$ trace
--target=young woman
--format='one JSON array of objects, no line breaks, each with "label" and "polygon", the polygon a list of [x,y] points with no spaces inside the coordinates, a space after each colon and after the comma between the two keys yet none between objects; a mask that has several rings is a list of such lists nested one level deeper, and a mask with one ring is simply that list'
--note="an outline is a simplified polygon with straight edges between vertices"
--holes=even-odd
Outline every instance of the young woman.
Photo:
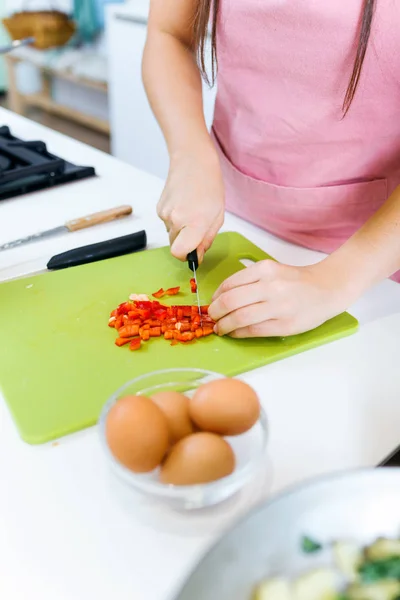
[{"label": "young woman", "polygon": [[[261,336],[285,336],[309,330],[344,310],[372,285],[388,276],[400,281],[400,204],[400,38],[400,3],[388,0],[213,0],[151,0],[148,36],[143,65],[144,80],[151,105],[163,131],[170,154],[170,173],[157,210],[169,232],[173,255],[182,260],[196,247],[201,258],[211,244],[223,222],[225,205],[232,212],[289,241],[331,254],[319,264],[303,268],[263,261],[240,272],[225,281],[215,295],[209,313],[218,321],[217,332],[238,337]],[[218,86],[213,129],[210,137],[203,118],[201,85],[208,26],[210,22],[213,53],[218,71]]]}]

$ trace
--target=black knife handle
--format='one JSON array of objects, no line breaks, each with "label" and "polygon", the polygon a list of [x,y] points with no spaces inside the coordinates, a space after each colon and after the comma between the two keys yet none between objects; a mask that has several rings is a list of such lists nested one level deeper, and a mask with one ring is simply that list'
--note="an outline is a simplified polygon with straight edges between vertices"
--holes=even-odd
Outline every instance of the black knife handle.
[{"label": "black knife handle", "polygon": [[197,270],[199,265],[198,260],[197,250],[194,250],[188,254],[187,257],[188,264],[189,268],[193,271]]},{"label": "black knife handle", "polygon": [[146,248],[147,240],[146,232],[143,230],[132,234],[117,238],[78,248],[53,256],[47,264],[48,270],[57,270],[81,265],[128,254]]}]

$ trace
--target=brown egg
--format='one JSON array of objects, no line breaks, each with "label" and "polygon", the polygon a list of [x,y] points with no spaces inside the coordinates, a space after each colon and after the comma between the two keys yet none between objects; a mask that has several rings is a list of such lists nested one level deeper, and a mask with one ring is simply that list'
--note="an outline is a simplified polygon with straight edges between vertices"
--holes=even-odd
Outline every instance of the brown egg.
[{"label": "brown egg", "polygon": [[169,442],[169,433],[167,420],[162,412],[151,399],[143,396],[127,396],[118,400],[109,411],[106,422],[106,438],[109,448],[116,459],[126,467],[137,473],[149,472],[156,468],[162,461],[167,451]]},{"label": "brown egg", "polygon": [[226,378],[213,381],[200,386],[190,401],[190,415],[192,420],[200,429],[226,436],[239,435],[249,430],[258,420],[260,413],[260,405],[257,395],[249,385],[239,380]]},{"label": "brown egg", "polygon": [[164,414],[167,420],[170,434],[170,443],[173,444],[185,437],[193,433],[194,429],[189,414],[189,399],[184,395],[178,392],[172,391],[165,391],[153,394],[152,399],[158,406]]},{"label": "brown egg", "polygon": [[211,482],[229,475],[235,470],[235,457],[232,448],[224,439],[217,435],[205,432],[199,432],[186,437],[179,441],[171,450],[161,468],[160,477],[161,482],[165,484],[182,485],[191,485]]}]

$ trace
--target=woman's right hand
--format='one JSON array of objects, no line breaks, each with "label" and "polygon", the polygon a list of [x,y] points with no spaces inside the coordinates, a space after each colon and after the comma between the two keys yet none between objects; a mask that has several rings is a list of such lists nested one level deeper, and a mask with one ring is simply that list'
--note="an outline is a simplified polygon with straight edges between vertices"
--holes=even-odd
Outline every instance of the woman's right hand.
[{"label": "woman's right hand", "polygon": [[178,259],[185,261],[188,254],[197,248],[199,263],[203,260],[204,254],[210,247],[224,221],[224,189],[221,171],[218,157],[214,148],[196,153],[186,153],[179,157],[172,157],[168,178],[160,200],[157,207],[157,214],[164,222],[170,237],[171,253]]}]

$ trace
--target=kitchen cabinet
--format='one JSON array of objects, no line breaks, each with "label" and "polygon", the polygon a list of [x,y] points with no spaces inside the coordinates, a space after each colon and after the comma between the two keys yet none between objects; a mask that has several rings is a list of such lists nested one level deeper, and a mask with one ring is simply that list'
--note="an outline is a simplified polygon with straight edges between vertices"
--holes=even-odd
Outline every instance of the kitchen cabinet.
[{"label": "kitchen cabinet", "polygon": [[[138,168],[156,175],[165,179],[168,173],[169,161],[166,145],[160,129],[148,103],[141,76],[141,65],[147,30],[147,8],[135,2],[124,6],[110,6],[107,11],[106,30],[109,59],[109,90],[111,137],[112,154],[119,159],[127,162]],[[208,128],[212,125],[216,90],[203,84],[204,111]]]}]

